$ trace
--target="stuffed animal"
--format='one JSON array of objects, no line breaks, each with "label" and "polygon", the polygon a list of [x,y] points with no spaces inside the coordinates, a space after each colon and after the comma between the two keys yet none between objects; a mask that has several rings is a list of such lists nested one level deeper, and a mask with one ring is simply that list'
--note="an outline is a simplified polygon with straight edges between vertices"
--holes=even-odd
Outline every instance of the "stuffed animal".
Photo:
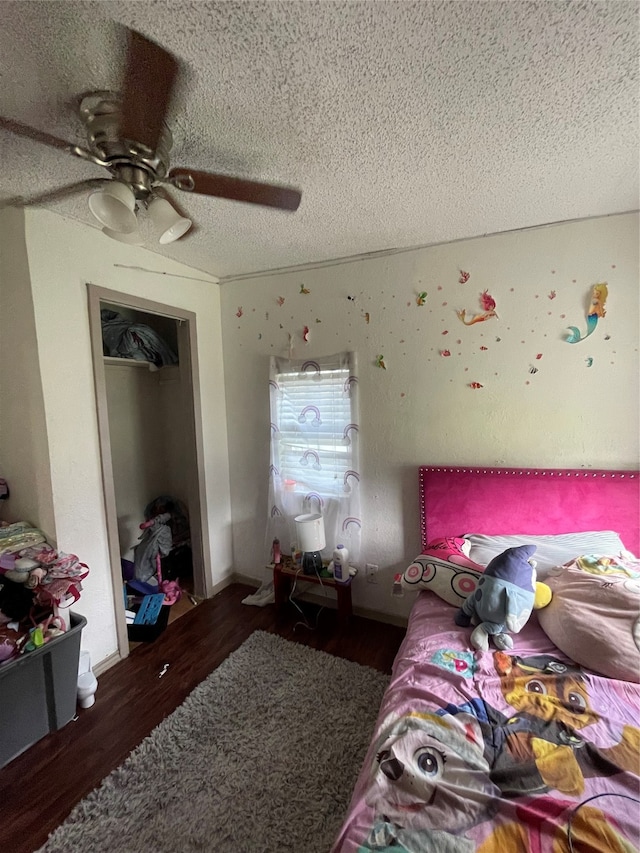
[{"label": "stuffed animal", "polygon": [[535,564],[529,561],[536,549],[536,545],[523,545],[510,548],[494,558],[486,568],[476,590],[468,596],[455,618],[457,626],[467,627],[472,621],[477,626],[471,634],[470,643],[476,649],[487,652],[489,645],[488,640],[491,635],[495,645],[499,650],[513,649],[513,641],[507,632],[518,633],[527,622],[538,597],[540,607],[546,605],[551,598],[549,588],[544,584],[536,584]]}]

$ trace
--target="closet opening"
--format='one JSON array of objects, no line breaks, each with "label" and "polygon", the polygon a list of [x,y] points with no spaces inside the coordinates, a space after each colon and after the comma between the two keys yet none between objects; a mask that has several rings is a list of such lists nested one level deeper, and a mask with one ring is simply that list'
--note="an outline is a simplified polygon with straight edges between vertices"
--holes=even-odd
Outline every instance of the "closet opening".
[{"label": "closet opening", "polygon": [[106,514],[119,653],[123,659],[138,641],[162,642],[162,628],[198,604],[209,592],[210,570],[203,476],[195,313],[88,284],[90,320]]}]

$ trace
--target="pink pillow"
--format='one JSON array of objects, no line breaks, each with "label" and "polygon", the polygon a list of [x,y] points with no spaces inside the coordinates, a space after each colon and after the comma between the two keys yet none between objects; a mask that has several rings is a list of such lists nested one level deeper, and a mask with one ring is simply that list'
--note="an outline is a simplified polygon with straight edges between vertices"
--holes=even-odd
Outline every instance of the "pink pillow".
[{"label": "pink pillow", "polygon": [[538,611],[538,620],[544,631],[560,650],[577,663],[603,675],[625,681],[640,682],[640,560],[616,557],[584,556],[552,571],[545,581],[552,589],[553,596],[550,605]]},{"label": "pink pillow", "polygon": [[473,593],[482,574],[484,567],[470,560],[465,552],[471,546],[467,539],[447,537],[433,540],[405,571],[403,575],[403,584],[409,587],[431,591],[454,607],[460,607],[469,594]]},{"label": "pink pillow", "polygon": [[447,537],[431,540],[423,552],[423,555],[430,556],[435,556],[452,563],[479,571],[483,571],[484,567],[469,558],[471,543],[468,539],[453,537]]}]

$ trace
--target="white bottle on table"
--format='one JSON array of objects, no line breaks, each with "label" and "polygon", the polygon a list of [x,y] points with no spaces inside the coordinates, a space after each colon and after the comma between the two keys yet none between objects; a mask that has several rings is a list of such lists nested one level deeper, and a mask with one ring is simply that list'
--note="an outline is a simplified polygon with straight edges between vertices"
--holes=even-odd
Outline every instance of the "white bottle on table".
[{"label": "white bottle on table", "polygon": [[335,580],[339,583],[344,583],[348,582],[350,578],[348,556],[348,550],[340,543],[333,552],[333,564],[334,570],[333,572]]}]

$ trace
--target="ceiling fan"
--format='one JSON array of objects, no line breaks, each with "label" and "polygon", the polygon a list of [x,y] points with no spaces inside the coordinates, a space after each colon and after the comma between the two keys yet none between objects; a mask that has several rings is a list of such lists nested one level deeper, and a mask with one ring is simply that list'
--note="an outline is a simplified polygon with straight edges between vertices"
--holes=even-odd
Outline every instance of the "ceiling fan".
[{"label": "ceiling fan", "polygon": [[142,245],[136,210],[146,208],[159,236],[159,243],[170,243],[184,235],[192,225],[191,220],[174,209],[165,188],[234,200],[291,211],[297,210],[302,194],[294,188],[257,182],[215,173],[185,168],[170,168],[171,134],[164,121],[179,74],[179,62],[168,51],[133,30],[128,30],[125,76],[121,93],[98,91],[85,94],[79,102],[79,115],[86,129],[87,147],[78,146],[14,120],[0,116],[0,128],[60,150],[105,168],[112,177],[82,181],[39,196],[35,201],[41,202],[95,187],[89,198],[89,207],[107,235],[122,242]]}]

